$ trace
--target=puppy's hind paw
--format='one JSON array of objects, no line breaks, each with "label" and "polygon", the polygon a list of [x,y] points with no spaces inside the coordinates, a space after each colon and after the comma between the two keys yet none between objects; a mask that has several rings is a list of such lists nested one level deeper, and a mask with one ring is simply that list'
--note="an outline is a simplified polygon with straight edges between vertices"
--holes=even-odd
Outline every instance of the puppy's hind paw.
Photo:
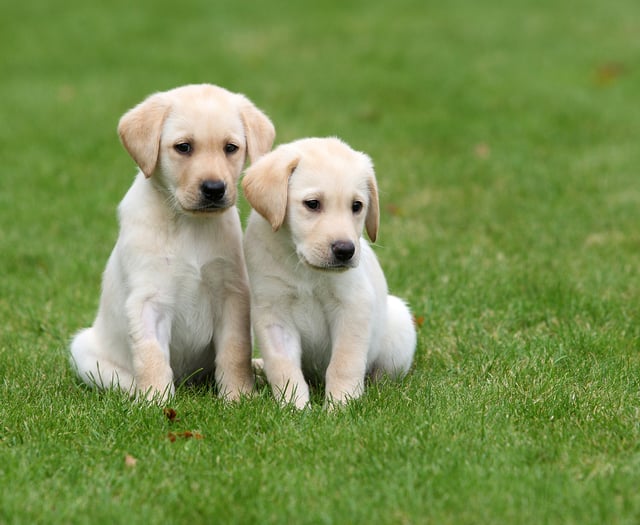
[{"label": "puppy's hind paw", "polygon": [[264,368],[264,362],[262,358],[253,358],[252,361],[252,367],[255,378],[256,386],[259,388],[263,387],[268,384],[268,382]]}]

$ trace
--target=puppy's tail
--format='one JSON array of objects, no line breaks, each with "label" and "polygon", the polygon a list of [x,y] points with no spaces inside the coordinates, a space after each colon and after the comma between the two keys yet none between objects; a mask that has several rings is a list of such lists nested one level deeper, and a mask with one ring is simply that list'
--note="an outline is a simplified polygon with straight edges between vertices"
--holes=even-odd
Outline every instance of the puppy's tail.
[{"label": "puppy's tail", "polygon": [[99,350],[94,328],[87,328],[77,333],[72,340],[70,350],[70,363],[80,379],[90,387],[105,388],[117,386],[124,390],[130,390],[135,385],[133,376],[129,371],[105,358]]},{"label": "puppy's tail", "polygon": [[395,379],[402,378],[410,370],[417,343],[417,335],[411,312],[405,302],[396,296],[390,295],[387,298],[387,325],[383,341],[383,348],[374,365],[374,377],[386,376]]}]

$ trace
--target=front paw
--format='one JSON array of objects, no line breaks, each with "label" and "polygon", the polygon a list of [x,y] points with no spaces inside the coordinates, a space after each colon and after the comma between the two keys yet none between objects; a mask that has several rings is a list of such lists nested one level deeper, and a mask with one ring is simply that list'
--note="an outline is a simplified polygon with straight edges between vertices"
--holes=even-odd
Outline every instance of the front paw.
[{"label": "front paw", "polygon": [[239,401],[241,399],[253,395],[255,383],[253,371],[249,370],[248,372],[232,380],[222,377],[218,382],[219,396],[226,401],[233,402]]},{"label": "front paw", "polygon": [[165,402],[174,395],[175,391],[173,372],[170,366],[169,362],[164,353],[156,341],[152,340],[139,343],[134,347],[133,358],[133,363],[135,372],[136,394],[137,398],[160,403]]},{"label": "front paw", "polygon": [[273,385],[272,390],[275,397],[282,407],[292,406],[297,409],[302,410],[309,406],[310,400],[309,388],[306,383],[300,383],[293,385],[289,382],[283,387]]},{"label": "front paw", "polygon": [[166,404],[175,394],[175,387],[172,381],[169,383],[164,385],[150,385],[146,387],[139,385],[136,390],[136,399],[140,401],[146,401],[160,405]]},{"label": "front paw", "polygon": [[325,408],[332,410],[343,406],[352,400],[357,399],[363,394],[364,386],[362,381],[352,382],[338,385],[334,384],[327,384],[325,400]]}]

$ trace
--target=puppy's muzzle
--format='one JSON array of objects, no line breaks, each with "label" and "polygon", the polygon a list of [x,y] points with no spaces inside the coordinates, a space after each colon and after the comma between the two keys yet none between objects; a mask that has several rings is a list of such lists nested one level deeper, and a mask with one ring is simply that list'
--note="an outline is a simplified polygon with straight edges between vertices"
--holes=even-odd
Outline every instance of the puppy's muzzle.
[{"label": "puppy's muzzle", "polygon": [[355,251],[355,247],[354,243],[350,241],[339,240],[331,243],[331,250],[336,261],[340,263],[347,263],[353,258]]},{"label": "puppy's muzzle", "polygon": [[224,181],[214,180],[204,180],[200,186],[200,205],[199,207],[202,211],[213,210],[227,207],[226,190],[226,184]]}]

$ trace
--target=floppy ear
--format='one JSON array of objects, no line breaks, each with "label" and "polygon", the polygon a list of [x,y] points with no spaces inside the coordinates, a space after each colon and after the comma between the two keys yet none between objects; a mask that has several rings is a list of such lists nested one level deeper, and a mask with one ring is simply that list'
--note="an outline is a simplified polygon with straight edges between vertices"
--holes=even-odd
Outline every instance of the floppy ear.
[{"label": "floppy ear", "polygon": [[245,196],[253,208],[270,223],[275,232],[283,225],[286,214],[289,177],[296,168],[300,160],[298,152],[292,149],[281,146],[272,152],[265,155],[248,168],[242,181],[242,185]]},{"label": "floppy ear", "polygon": [[240,116],[244,126],[247,145],[248,156],[251,163],[255,162],[259,157],[271,150],[275,136],[275,129],[272,123],[266,115],[261,111],[248,99],[243,95],[238,94]]},{"label": "floppy ear", "polygon": [[369,205],[365,219],[365,227],[368,235],[371,241],[375,242],[378,233],[379,225],[379,201],[377,184],[372,167],[370,173],[367,183],[369,194]]},{"label": "floppy ear", "polygon": [[130,110],[121,117],[118,127],[118,133],[125,148],[147,178],[151,176],[156,167],[159,153],[160,139],[163,124],[169,109],[169,102],[159,93],[151,96]]}]

